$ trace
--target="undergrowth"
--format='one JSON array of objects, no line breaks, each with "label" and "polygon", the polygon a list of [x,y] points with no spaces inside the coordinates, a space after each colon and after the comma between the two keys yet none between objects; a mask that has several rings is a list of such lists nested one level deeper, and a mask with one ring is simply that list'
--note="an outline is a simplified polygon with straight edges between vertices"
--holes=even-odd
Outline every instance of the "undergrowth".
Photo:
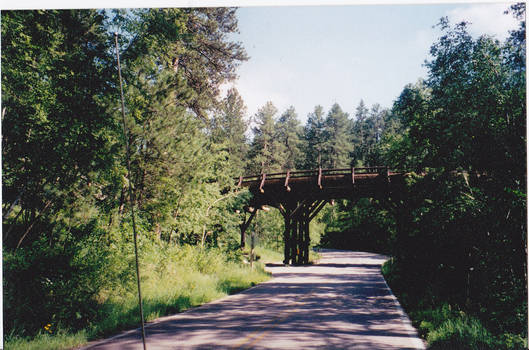
[{"label": "undergrowth", "polygon": [[[227,255],[220,249],[205,249],[195,246],[174,246],[145,243],[141,247],[140,252],[143,304],[145,320],[150,321],[162,316],[179,312],[243,290],[269,279],[269,275],[264,270],[262,264],[258,262],[251,267]],[[94,298],[97,302],[97,318],[87,327],[80,331],[58,329],[55,324],[50,324],[34,337],[24,337],[6,334],[5,349],[65,349],[80,345],[90,340],[108,336],[125,329],[137,327],[139,323],[136,283],[134,278],[123,277],[122,283],[115,283],[104,288]],[[125,263],[115,268],[126,266],[130,269],[131,265]],[[128,260],[117,255],[116,260]]]},{"label": "undergrowth", "polygon": [[428,301],[417,297],[415,287],[409,284],[403,283],[403,278],[400,271],[394,266],[391,258],[382,267],[382,271],[385,278],[402,305],[410,317],[420,336],[427,341],[429,350],[519,350],[527,348],[527,339],[517,334],[506,333],[500,334],[492,334],[483,324],[480,319],[464,311],[460,306],[443,303],[435,307],[428,306]]}]

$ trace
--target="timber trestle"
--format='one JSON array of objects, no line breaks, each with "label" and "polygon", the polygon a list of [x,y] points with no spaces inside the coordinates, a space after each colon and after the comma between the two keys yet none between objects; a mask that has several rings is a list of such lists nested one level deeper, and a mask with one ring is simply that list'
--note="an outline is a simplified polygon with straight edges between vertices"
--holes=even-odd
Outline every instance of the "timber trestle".
[{"label": "timber trestle", "polygon": [[372,197],[389,196],[394,185],[402,184],[403,174],[392,172],[386,167],[365,167],[362,168],[302,170],[283,173],[263,174],[238,178],[238,187],[247,187],[252,194],[252,198],[249,205],[245,207],[245,212],[251,215],[240,225],[241,231],[241,246],[244,247],[245,241],[245,232],[258,210],[268,205],[277,208],[281,213],[284,219],[284,232],[283,236],[284,248],[284,264],[302,265],[309,263],[309,249],[310,243],[309,226],[310,222],[327,203],[337,199],[356,199],[362,197]]}]

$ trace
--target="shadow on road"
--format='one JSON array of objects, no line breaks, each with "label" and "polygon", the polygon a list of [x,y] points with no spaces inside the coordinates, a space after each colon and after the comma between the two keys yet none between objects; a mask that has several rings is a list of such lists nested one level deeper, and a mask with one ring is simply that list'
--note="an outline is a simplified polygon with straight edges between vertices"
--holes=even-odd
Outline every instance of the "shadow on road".
[{"label": "shadow on road", "polygon": [[[301,267],[270,266],[274,279],[251,289],[178,315],[162,318],[148,325],[146,331],[149,349],[382,349],[420,349],[418,340],[413,338],[408,324],[403,323],[403,316],[380,273],[380,267],[385,257],[367,253],[350,254],[324,252],[322,261],[317,265]],[[94,344],[90,349],[141,349],[140,333],[135,331],[101,343]]]}]

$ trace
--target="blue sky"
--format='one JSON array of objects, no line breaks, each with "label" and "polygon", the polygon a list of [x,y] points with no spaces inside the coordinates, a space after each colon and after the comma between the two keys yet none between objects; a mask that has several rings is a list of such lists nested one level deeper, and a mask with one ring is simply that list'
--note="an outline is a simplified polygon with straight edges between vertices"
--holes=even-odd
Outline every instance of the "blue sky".
[{"label": "blue sky", "polygon": [[[426,70],[423,65],[431,45],[439,36],[439,30],[432,28],[442,16],[448,16],[453,23],[465,20],[472,22],[471,31],[474,35],[489,34],[503,40],[508,34],[508,30],[517,27],[516,19],[502,13],[511,3],[486,0],[435,0],[438,4],[432,4],[430,0],[404,0],[410,4],[404,5],[401,0],[93,0],[87,3],[76,0],[45,0],[44,5],[41,0],[3,0],[1,9],[42,8],[81,8],[85,7],[102,8],[217,6],[239,6],[238,14],[240,34],[232,38],[242,42],[251,59],[239,66],[237,82],[224,86],[224,91],[233,85],[239,90],[248,108],[247,117],[253,116],[267,101],[272,101],[282,114],[290,105],[295,107],[300,119],[305,122],[308,113],[319,103],[327,112],[335,101],[347,112],[352,115],[361,98],[369,106],[377,102],[384,107],[390,107],[405,85],[426,77]],[[333,3],[335,6],[321,6],[322,3]],[[383,1],[387,4],[371,5]],[[370,5],[360,5],[363,1]],[[459,2],[450,4],[445,1]]]},{"label": "blue sky", "polygon": [[304,123],[307,115],[319,103],[327,112],[333,103],[338,102],[346,112],[353,114],[361,98],[369,106],[376,103],[389,108],[407,83],[413,83],[428,73],[422,63],[427,59],[430,46],[439,36],[439,31],[433,27],[442,16],[447,16],[454,22],[465,20],[472,21],[471,32],[476,35],[485,33],[503,40],[508,34],[508,30],[516,27],[517,23],[511,16],[501,14],[508,7],[508,3],[480,4],[467,4],[379,5],[259,7],[241,7],[238,12],[240,34],[233,38],[242,42],[251,58],[238,69],[239,79],[233,85],[239,90],[248,108],[249,117],[268,101],[272,101],[281,113],[291,105],[295,107],[299,117]]}]

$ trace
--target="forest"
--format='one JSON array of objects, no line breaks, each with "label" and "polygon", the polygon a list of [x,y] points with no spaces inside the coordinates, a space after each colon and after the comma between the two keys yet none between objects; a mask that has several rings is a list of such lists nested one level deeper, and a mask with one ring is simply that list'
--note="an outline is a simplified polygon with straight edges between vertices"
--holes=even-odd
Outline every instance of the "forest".
[{"label": "forest", "polygon": [[[327,112],[317,101],[303,126],[294,106],[280,112],[270,100],[250,117],[243,99],[235,87],[222,94],[222,87],[237,79],[237,68],[249,58],[242,44],[229,38],[238,31],[237,8],[177,8],[173,9],[1,11],[3,328],[6,348],[68,348],[139,325],[132,226],[137,226],[141,277],[147,321],[240,291],[269,278],[261,263],[248,264],[248,248],[240,247],[240,226],[250,193],[236,187],[238,176],[292,170],[386,165],[396,171],[406,172],[406,191],[396,198],[341,200],[324,208],[311,224],[311,245],[377,252],[392,256],[382,268],[386,279],[430,349],[523,349],[527,347],[526,45],[525,3],[512,5],[505,15],[517,17],[520,26],[504,41],[469,34],[469,24],[438,20],[442,35],[431,45],[427,76],[405,86],[390,108],[360,102],[354,111],[344,111],[337,102]],[[281,259],[283,222],[277,209],[257,216],[249,230],[257,238],[258,255]],[[114,31],[118,33],[127,131],[123,131]],[[128,200],[133,189],[134,218]],[[130,173],[127,167],[127,143],[130,150]]]}]

